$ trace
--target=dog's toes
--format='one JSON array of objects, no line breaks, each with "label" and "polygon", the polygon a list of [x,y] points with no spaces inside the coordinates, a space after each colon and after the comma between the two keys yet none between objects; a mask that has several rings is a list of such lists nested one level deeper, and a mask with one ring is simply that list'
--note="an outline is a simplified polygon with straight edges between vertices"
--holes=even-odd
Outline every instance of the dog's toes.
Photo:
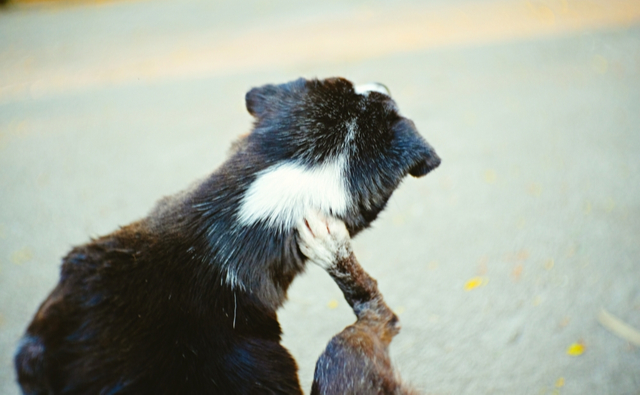
[{"label": "dog's toes", "polygon": [[351,238],[344,222],[334,217],[328,217],[327,220],[327,228],[332,237],[338,241],[347,241]]},{"label": "dog's toes", "polygon": [[299,222],[298,226],[299,240],[298,240],[300,251],[311,261],[326,269],[337,263],[338,261],[347,257],[351,251],[349,235],[343,222],[338,219],[332,217],[328,217],[318,212],[310,212]]},{"label": "dog's toes", "polygon": [[327,222],[328,218],[320,212],[314,211],[309,213],[305,216],[305,220],[307,225],[313,234],[315,238],[320,239],[325,239],[329,234],[329,230]]}]

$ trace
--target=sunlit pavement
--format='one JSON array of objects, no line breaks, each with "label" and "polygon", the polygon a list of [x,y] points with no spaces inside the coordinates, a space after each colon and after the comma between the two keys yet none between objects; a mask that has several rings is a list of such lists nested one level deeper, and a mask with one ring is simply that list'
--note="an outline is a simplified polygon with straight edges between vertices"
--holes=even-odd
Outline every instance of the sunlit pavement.
[{"label": "sunlit pavement", "polygon": [[[204,0],[21,4],[0,8],[0,394],[17,394],[11,360],[17,341],[38,306],[57,281],[60,259],[71,247],[145,215],[159,197],[180,190],[220,165],[232,140],[249,129],[251,120],[244,108],[244,93],[253,86],[305,77],[344,76],[356,82],[380,81],[389,87],[404,114],[410,117],[444,160],[440,168],[423,179],[406,179],[372,229],[355,240],[355,251],[364,267],[376,278],[390,306],[398,313],[403,329],[390,348],[403,378],[428,394],[638,394],[640,390],[640,347],[636,344],[640,324],[640,3],[636,1],[462,1],[385,2],[209,1]],[[328,340],[354,319],[339,290],[321,269],[313,267],[292,286],[288,303],[279,314],[286,344],[298,361],[303,389],[309,391],[315,362]]]}]

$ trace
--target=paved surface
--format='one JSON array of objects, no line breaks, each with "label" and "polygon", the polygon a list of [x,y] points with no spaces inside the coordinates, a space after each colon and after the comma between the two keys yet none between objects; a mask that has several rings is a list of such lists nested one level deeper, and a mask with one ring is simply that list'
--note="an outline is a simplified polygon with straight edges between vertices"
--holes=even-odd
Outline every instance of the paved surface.
[{"label": "paved surface", "polygon": [[[633,333],[620,337],[597,321],[602,308],[638,330],[640,326],[640,2],[634,1],[475,1],[387,2],[209,1],[187,0],[15,6],[0,11],[0,394],[17,394],[10,361],[17,341],[40,302],[56,283],[60,258],[72,246],[143,216],[159,197],[178,191],[215,168],[223,159],[231,140],[251,126],[242,100],[249,87],[304,77],[341,75],[358,82],[379,81],[388,85],[404,113],[412,118],[443,159],[442,167],[422,180],[407,179],[375,226],[356,240],[355,251],[402,320],[403,329],[392,345],[392,354],[405,380],[429,394],[640,394],[640,347],[633,345]],[[309,390],[315,361],[329,339],[354,319],[335,284],[320,270],[313,267],[293,284],[289,301],[280,315],[287,345],[298,360],[303,387]]]}]

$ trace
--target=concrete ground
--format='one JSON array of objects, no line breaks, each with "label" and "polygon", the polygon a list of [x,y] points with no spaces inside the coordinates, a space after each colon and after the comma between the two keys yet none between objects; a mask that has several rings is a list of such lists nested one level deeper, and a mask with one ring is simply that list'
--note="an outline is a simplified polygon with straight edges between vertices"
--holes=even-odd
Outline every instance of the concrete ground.
[{"label": "concrete ground", "polygon": [[[640,107],[640,2],[619,0],[453,1],[292,1],[157,0],[132,2],[12,3],[0,9],[0,394],[18,394],[11,362],[16,343],[39,304],[57,282],[60,259],[71,247],[145,215],[159,197],[178,191],[220,164],[231,141],[251,126],[242,100],[249,87],[303,77],[344,76],[358,82],[378,81],[387,84],[403,112],[411,118],[444,160],[442,166],[424,179],[406,179],[372,229],[355,240],[355,251],[364,267],[377,279],[388,302],[399,315],[404,329],[390,347],[403,378],[428,394],[640,394]],[[285,344],[298,360],[303,388],[309,390],[315,361],[331,336],[355,319],[337,288],[322,270],[312,267],[293,284],[281,317]],[[619,319],[613,322],[601,314],[602,308]]]}]

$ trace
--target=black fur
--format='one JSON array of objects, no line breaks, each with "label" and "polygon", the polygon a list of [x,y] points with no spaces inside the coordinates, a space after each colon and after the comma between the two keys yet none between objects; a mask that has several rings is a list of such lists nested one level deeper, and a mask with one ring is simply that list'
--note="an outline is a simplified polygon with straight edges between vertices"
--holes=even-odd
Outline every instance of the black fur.
[{"label": "black fur", "polygon": [[236,145],[235,151],[221,167],[193,189],[162,200],[148,217],[72,250],[63,260],[60,282],[35,315],[14,359],[18,378],[24,394],[198,394],[230,393],[301,394],[295,361],[280,344],[281,331],[276,314],[294,277],[304,269],[305,261],[297,247],[295,229],[274,230],[261,221],[247,226],[236,220],[243,196],[260,171],[278,163],[293,162],[313,167],[333,158],[344,147],[349,152],[345,175],[355,204],[342,217],[352,236],[373,222],[405,174],[422,175],[438,165],[440,159],[416,131],[412,122],[400,116],[391,97],[375,92],[365,95],[356,94],[350,81],[337,78],[324,80],[303,80],[252,89],[246,96],[247,109],[255,118],[254,130]]}]

